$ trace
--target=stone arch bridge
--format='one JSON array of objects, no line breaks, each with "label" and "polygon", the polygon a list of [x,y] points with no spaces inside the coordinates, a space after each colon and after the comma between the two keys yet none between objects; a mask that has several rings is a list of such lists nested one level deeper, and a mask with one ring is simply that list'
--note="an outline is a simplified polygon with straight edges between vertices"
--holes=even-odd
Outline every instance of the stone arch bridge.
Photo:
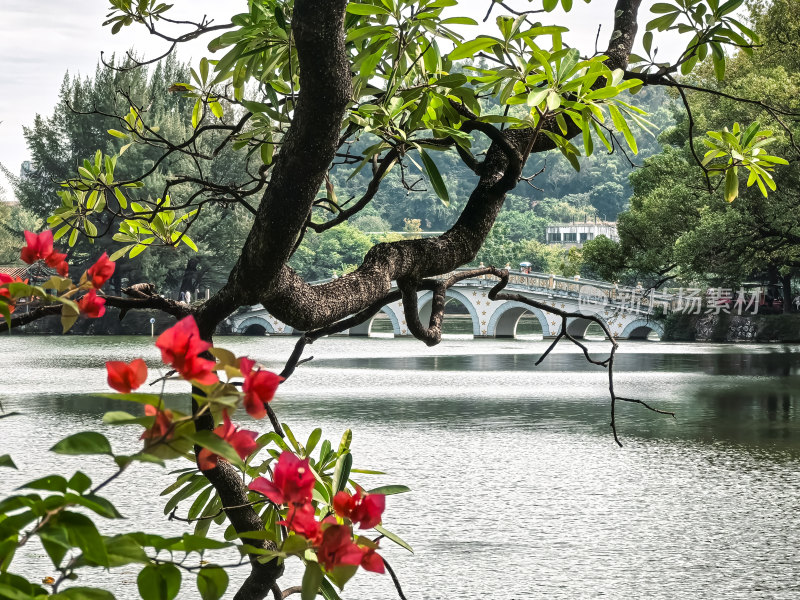
[{"label": "stone arch bridge", "polygon": [[[646,339],[651,332],[663,336],[663,325],[653,317],[656,312],[666,313],[670,311],[675,301],[674,296],[636,288],[621,287],[607,282],[566,278],[543,274],[511,271],[509,282],[504,291],[515,292],[534,300],[571,312],[596,316],[603,320],[616,339]],[[449,302],[457,302],[465,308],[471,319],[473,334],[476,338],[497,337],[512,338],[516,336],[517,326],[523,316],[529,313],[538,320],[545,338],[555,337],[561,329],[561,319],[555,315],[515,301],[491,301],[487,294],[497,282],[496,278],[487,276],[461,280],[446,291]],[[230,316],[230,323],[235,333],[258,335],[297,335],[302,334],[270,315],[260,304]],[[389,319],[395,336],[410,336],[403,311],[402,300],[385,305],[381,310]],[[567,319],[567,332],[578,339],[584,337],[591,321],[580,316]],[[430,318],[432,291],[419,292],[419,309],[423,324]],[[343,333],[352,336],[369,336],[375,316],[368,321]]]}]

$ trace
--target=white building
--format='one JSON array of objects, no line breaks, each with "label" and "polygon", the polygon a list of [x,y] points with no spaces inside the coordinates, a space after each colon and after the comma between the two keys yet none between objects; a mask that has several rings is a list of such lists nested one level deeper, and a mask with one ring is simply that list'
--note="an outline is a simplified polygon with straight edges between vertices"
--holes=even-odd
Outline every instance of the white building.
[{"label": "white building", "polygon": [[583,222],[563,224],[551,224],[546,229],[546,239],[548,244],[556,244],[566,246],[580,246],[586,242],[593,239],[598,236],[602,235],[614,241],[618,241],[617,226],[615,222],[598,221],[594,222]]}]

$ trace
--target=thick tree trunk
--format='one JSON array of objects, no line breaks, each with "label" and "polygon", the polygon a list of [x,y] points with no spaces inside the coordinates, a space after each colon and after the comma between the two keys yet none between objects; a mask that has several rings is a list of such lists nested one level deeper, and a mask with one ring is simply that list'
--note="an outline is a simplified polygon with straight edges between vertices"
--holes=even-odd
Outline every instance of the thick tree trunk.
[{"label": "thick tree trunk", "polygon": [[[272,170],[272,175],[246,243],[225,287],[202,307],[195,316],[203,338],[210,340],[216,325],[239,305],[256,302],[271,287],[287,261],[310,213],[312,204],[337,149],[341,125],[351,97],[351,75],[344,42],[344,17],[347,0],[295,0],[292,24],[292,34],[298,51],[300,90],[292,122],[286,134]],[[235,469],[221,460],[217,467],[204,473],[219,494],[223,506],[241,506],[226,513],[238,533],[263,530],[263,524],[255,508],[247,505],[247,489]],[[251,555],[251,572],[233,600],[261,600],[267,596],[283,572],[283,566],[274,561],[263,564],[258,561],[259,555]],[[212,429],[214,422],[208,418],[197,421],[197,428]],[[257,547],[266,547],[269,543],[262,540],[242,540]]]}]

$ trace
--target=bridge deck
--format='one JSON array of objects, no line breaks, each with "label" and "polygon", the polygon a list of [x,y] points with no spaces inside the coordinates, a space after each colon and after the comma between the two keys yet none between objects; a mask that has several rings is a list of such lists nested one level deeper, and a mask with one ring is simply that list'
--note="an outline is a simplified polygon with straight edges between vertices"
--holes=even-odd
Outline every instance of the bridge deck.
[{"label": "bridge deck", "polygon": [[[543,304],[588,316],[592,315],[602,319],[614,336],[623,339],[630,337],[642,338],[652,331],[662,333],[661,325],[652,318],[658,307],[664,312],[669,312],[674,306],[675,296],[642,289],[620,286],[607,282],[560,277],[553,275],[512,271],[506,289],[538,300]],[[515,337],[518,323],[524,314],[532,313],[539,322],[545,337],[558,335],[563,321],[545,309],[541,310],[519,302],[509,301],[493,301],[488,298],[489,291],[497,282],[496,277],[482,276],[459,281],[447,291],[447,295],[464,306],[469,314],[475,337]],[[272,335],[298,334],[292,328],[271,316],[259,305],[231,317],[233,330],[241,334],[254,327]],[[402,302],[392,302],[381,309],[390,318],[395,335],[409,335]],[[580,316],[567,319],[567,332],[576,337],[582,337],[591,321]],[[432,293],[428,291],[419,294],[419,316],[425,322],[430,316]],[[372,324],[371,320],[349,329],[349,335],[369,335]]]},{"label": "bridge deck", "polygon": [[[665,312],[671,312],[677,297],[672,294],[658,293],[650,289],[628,287],[602,281],[576,278],[569,278],[539,273],[526,273],[518,271],[510,271],[509,283],[505,289],[522,291],[565,299],[577,299],[580,304],[603,306],[607,305],[617,308],[649,313],[659,306]],[[479,278],[462,280],[455,286],[471,284],[492,287],[498,282],[495,277],[483,276]],[[451,274],[439,276],[439,280],[448,278]],[[454,273],[468,269],[457,269]]]}]

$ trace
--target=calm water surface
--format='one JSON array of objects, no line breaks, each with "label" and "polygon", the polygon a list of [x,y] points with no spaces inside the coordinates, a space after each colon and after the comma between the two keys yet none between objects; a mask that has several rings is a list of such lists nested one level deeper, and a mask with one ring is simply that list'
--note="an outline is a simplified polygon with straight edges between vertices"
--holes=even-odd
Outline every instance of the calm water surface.
[{"label": "calm water surface", "polygon": [[[618,408],[619,431],[626,447],[618,449],[611,438],[605,373],[565,346],[536,368],[532,365],[546,345],[543,341],[449,339],[431,350],[412,340],[334,338],[320,340],[309,349],[315,357],[283,385],[273,407],[303,440],[317,424],[332,441],[351,427],[356,466],[386,471],[391,475],[361,478],[365,485],[407,483],[414,492],[389,498],[384,523],[415,547],[415,556],[388,544],[385,550],[410,599],[641,598],[800,598],[800,507],[800,346],[676,345],[625,341],[618,356],[617,392],[677,413],[677,418],[662,417],[630,404]],[[103,411],[131,408],[90,394],[106,391],[104,359],[145,357],[152,370],[161,366],[149,337],[14,337],[0,346],[0,398],[6,411],[21,411],[22,416],[0,420],[0,453],[11,453],[21,472],[4,470],[0,490],[4,495],[34,476],[80,468],[99,474],[112,472],[107,459],[71,460],[45,452],[56,440],[70,433],[101,426]],[[154,494],[174,479],[159,467],[138,465],[108,489],[108,495],[128,518],[125,528],[180,534],[184,527],[163,517],[163,501]],[[216,343],[279,369],[294,343],[291,338],[219,338]],[[389,578],[363,573],[347,585],[343,598],[370,600],[397,598]],[[108,575],[100,572],[82,581],[105,584],[120,598],[136,598],[135,568]],[[14,567],[35,578],[56,574],[36,544],[26,547]],[[104,428],[117,452],[134,451],[138,428]],[[290,568],[283,587],[299,583],[298,568]],[[266,423],[247,421],[245,427],[266,431]],[[178,383],[166,389],[180,403]],[[589,344],[599,355],[606,346],[600,341]],[[195,597],[189,587],[180,597]]]}]

